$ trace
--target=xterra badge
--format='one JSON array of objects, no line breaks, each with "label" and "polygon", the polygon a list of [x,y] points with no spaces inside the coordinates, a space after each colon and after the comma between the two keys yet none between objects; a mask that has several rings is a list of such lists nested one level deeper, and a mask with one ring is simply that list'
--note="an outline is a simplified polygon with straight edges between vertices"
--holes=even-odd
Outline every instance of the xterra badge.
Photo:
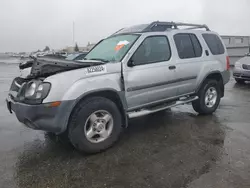
[{"label": "xterra badge", "polygon": [[100,65],[102,66],[95,66],[87,68],[87,74],[104,73],[108,72],[107,71],[106,66],[104,66]]}]

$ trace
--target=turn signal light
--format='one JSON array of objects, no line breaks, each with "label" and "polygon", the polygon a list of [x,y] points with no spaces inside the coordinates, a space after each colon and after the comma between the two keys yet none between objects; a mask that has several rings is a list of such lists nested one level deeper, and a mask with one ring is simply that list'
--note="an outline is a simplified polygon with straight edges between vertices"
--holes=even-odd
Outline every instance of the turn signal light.
[{"label": "turn signal light", "polygon": [[61,102],[62,101],[54,101],[56,102],[47,103],[46,106],[49,107],[56,107],[60,106]]}]

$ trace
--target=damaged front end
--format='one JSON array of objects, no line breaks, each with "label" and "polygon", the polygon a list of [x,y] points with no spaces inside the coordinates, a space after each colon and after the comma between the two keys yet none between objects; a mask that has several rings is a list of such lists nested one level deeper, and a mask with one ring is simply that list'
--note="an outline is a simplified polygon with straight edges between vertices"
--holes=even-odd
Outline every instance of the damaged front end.
[{"label": "damaged front end", "polygon": [[13,81],[10,88],[9,93],[9,97],[12,101],[17,102],[28,104],[38,104],[42,103],[42,100],[46,98],[50,90],[51,86],[51,84],[46,82],[42,82],[44,81],[40,79],[31,79],[31,80],[19,77],[16,77]]},{"label": "damaged front end", "polygon": [[[72,109],[74,104],[74,100],[52,100],[48,102],[44,102],[54,88],[54,89],[61,86],[57,83],[48,81],[50,76],[61,73],[67,71],[84,68],[88,68],[79,75],[83,76],[85,72],[89,69],[89,71],[93,71],[92,66],[103,64],[103,62],[91,60],[85,60],[80,62],[68,61],[64,60],[43,58],[33,59],[19,65],[21,70],[28,70],[26,75],[21,77],[21,76],[15,78],[12,83],[6,101],[7,107],[10,113],[14,112],[18,120],[25,125],[30,128],[38,130],[42,130],[59,134],[65,131],[67,121],[69,117],[68,109]],[[64,77],[62,73],[58,78]]]},{"label": "damaged front end", "polygon": [[20,70],[22,70],[30,68],[30,74],[26,76],[28,77],[25,79],[30,79],[45,78],[52,75],[62,72],[68,71],[76,69],[88,67],[102,64],[102,62],[98,61],[83,61],[81,62],[64,60],[60,59],[46,58],[34,58],[32,59],[27,61],[19,65]]},{"label": "damaged front end", "polygon": [[23,103],[28,104],[41,104],[42,102],[47,96],[50,90],[51,84],[44,82],[44,79],[52,75],[67,71],[103,64],[103,62],[90,60],[81,62],[62,60],[63,59],[43,58],[34,58],[20,64],[19,67],[21,71],[27,71],[25,75],[22,74],[20,77],[16,77],[13,81],[10,88],[9,93],[9,98],[14,101]]}]

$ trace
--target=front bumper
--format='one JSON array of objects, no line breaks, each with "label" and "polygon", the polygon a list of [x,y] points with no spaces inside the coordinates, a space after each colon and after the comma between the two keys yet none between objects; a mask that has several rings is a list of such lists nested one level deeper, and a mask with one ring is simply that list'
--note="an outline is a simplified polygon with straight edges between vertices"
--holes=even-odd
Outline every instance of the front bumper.
[{"label": "front bumper", "polygon": [[74,101],[64,101],[57,107],[49,107],[47,104],[31,105],[26,104],[13,101],[10,97],[6,100],[8,110],[12,113],[12,111],[14,111],[18,120],[25,125],[30,128],[37,130],[41,130],[58,134],[63,133],[66,129],[70,114],[74,104]]},{"label": "front bumper", "polygon": [[239,69],[235,68],[233,71],[233,77],[239,79],[246,80],[250,81],[250,70]]}]

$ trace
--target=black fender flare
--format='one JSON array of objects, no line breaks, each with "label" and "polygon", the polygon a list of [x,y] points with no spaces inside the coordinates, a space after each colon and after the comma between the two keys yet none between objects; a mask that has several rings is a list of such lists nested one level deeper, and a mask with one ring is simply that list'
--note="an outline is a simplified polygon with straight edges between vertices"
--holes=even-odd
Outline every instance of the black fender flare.
[{"label": "black fender flare", "polygon": [[223,77],[220,71],[214,71],[207,73],[206,76],[205,75],[203,79],[198,86],[195,91],[195,93],[198,93],[204,82],[208,77],[214,74],[219,74],[222,81],[223,82],[219,84],[221,84],[222,96],[223,98],[224,96],[224,88],[223,81]]},{"label": "black fender flare", "polygon": [[[71,109],[70,108],[70,113],[65,124],[65,130],[67,130],[69,121],[74,110],[79,103],[83,100],[87,99],[88,97],[95,96],[102,96],[107,98],[110,99],[116,103],[121,113],[123,118],[123,121],[122,119],[125,129],[128,125],[127,106],[127,102],[125,96],[125,92],[123,91],[118,91],[114,89],[110,88],[104,88],[100,89],[89,91],[83,94],[76,99]],[[104,95],[102,95],[106,93],[106,94],[111,93],[117,98],[113,99],[112,100],[113,95],[112,97],[107,97]],[[118,105],[117,103],[118,101],[119,103]]]}]

